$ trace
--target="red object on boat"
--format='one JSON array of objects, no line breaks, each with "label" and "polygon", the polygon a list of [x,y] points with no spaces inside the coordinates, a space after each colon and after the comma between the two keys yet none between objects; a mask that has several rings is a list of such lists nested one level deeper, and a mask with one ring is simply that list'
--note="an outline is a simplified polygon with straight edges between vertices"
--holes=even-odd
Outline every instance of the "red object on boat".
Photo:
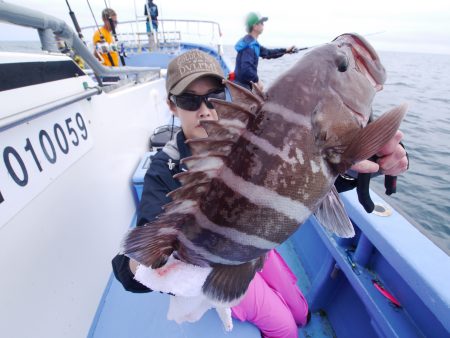
[{"label": "red object on boat", "polygon": [[234,81],[235,79],[235,75],[234,71],[230,71],[232,72],[229,72],[228,76],[228,80],[230,81]]},{"label": "red object on boat", "polygon": [[378,291],[386,298],[397,307],[401,307],[401,305],[397,299],[382,286],[380,282],[376,280],[372,280],[373,284]]}]

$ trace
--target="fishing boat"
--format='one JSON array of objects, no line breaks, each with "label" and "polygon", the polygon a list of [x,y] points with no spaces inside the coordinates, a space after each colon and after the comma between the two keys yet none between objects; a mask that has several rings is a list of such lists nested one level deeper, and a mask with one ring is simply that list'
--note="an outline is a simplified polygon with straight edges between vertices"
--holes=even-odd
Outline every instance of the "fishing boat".
[{"label": "fishing boat", "polygon": [[[179,324],[166,319],[169,297],[161,293],[133,294],[125,291],[112,275],[110,261],[117,252],[123,235],[135,222],[136,208],[142,188],[143,176],[151,160],[149,142],[154,130],[171,120],[165,101],[164,75],[168,60],[190,48],[207,50],[221,61],[226,73],[230,71],[218,48],[206,43],[186,42],[181,32],[177,41],[158,36],[155,49],[151,49],[146,30],[144,19],[135,24],[134,36],[144,38],[127,44],[129,65],[113,69],[101,66],[75,32],[64,21],[43,13],[0,1],[0,20],[38,30],[44,54],[0,52],[0,97],[3,107],[0,113],[0,269],[0,332],[3,337],[244,337],[260,337],[259,331],[252,324],[235,321],[233,330],[226,333],[216,313],[209,310],[198,322]],[[360,204],[354,190],[342,194],[346,209],[355,227],[356,237],[343,240],[330,233],[312,216],[293,236],[278,249],[298,277],[298,282],[308,301],[312,314],[310,324],[298,330],[301,337],[450,337],[450,258],[421,233],[401,214],[372,190],[375,212],[368,214]],[[52,34],[56,33],[88,64],[89,70],[82,69],[68,56],[60,53]],[[116,75],[120,81],[106,84],[102,78]]]}]

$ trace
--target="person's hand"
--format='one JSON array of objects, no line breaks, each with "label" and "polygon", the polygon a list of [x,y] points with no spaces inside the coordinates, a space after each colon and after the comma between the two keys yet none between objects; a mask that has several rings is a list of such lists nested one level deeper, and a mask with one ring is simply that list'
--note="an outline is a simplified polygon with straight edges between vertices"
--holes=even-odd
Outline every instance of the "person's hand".
[{"label": "person's hand", "polygon": [[286,53],[294,53],[296,49],[294,45],[286,49]]},{"label": "person's hand", "polygon": [[376,155],[380,157],[377,161],[377,163],[367,160],[359,162],[352,166],[351,169],[361,173],[374,173],[380,171],[385,175],[398,176],[407,170],[408,166],[408,160],[405,150],[399,143],[403,137],[403,133],[398,130],[394,137],[382,147]]}]

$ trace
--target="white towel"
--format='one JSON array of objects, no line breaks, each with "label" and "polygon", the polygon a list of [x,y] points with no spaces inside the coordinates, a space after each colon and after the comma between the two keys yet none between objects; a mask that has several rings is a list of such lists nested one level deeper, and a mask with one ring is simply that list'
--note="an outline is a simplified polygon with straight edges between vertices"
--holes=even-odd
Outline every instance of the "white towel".
[{"label": "white towel", "polygon": [[167,318],[175,321],[179,324],[185,322],[194,322],[200,319],[206,311],[211,308],[215,308],[223,324],[226,331],[231,331],[233,327],[230,306],[235,304],[225,304],[214,302],[206,297],[202,292],[202,287],[208,275],[212,269],[211,267],[201,267],[188,264],[175,259],[171,256],[163,267],[156,269],[151,269],[139,264],[134,278],[139,282],[153,290],[162,292],[175,294],[177,296],[170,296],[170,303]]}]

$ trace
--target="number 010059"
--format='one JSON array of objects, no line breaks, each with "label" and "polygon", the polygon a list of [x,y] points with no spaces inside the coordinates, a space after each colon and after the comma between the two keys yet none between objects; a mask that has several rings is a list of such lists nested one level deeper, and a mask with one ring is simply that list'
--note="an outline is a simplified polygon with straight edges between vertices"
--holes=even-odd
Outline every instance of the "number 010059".
[{"label": "number 010059", "polygon": [[16,209],[18,204],[26,203],[39,193],[47,185],[79,158],[93,145],[88,124],[80,111],[62,114],[50,114],[11,128],[0,133],[0,207],[8,205],[7,209]]}]

